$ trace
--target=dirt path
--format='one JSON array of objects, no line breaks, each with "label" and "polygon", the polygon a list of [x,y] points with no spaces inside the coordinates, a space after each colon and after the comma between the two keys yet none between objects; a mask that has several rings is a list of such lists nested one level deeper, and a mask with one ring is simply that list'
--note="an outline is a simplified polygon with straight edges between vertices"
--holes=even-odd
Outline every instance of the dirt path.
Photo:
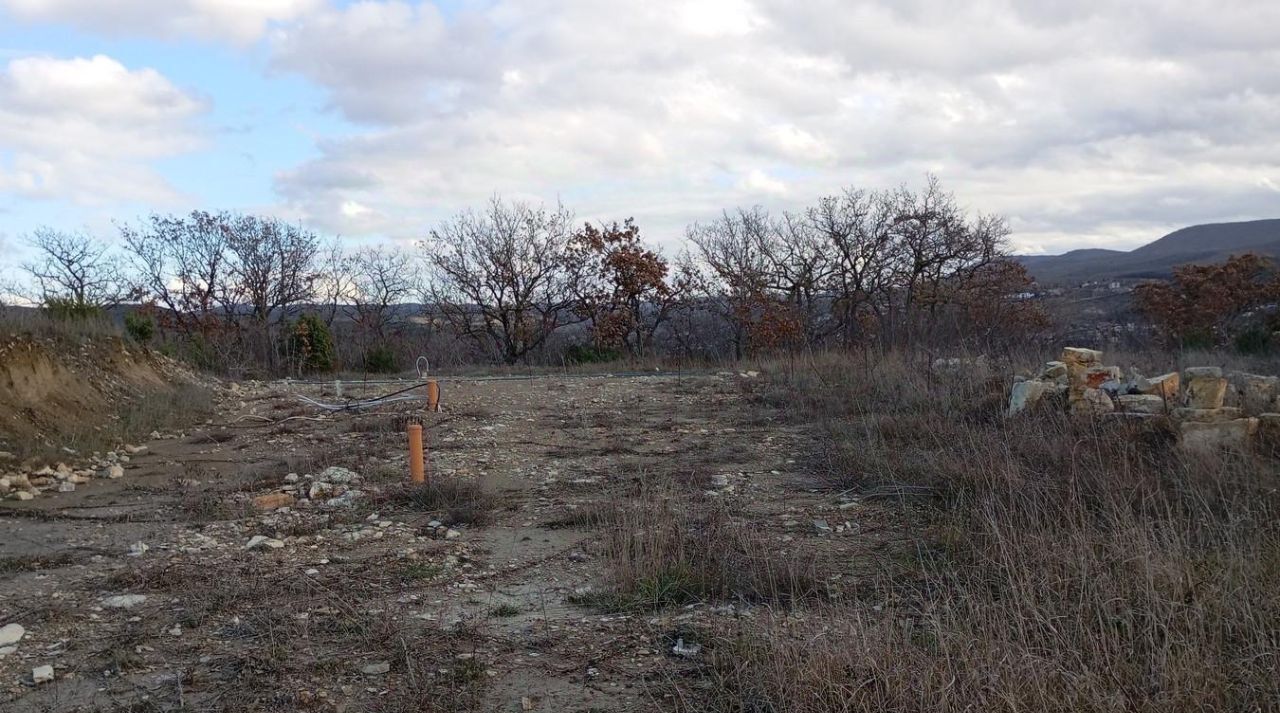
[{"label": "dirt path", "polygon": [[[727,499],[766,538],[793,544],[834,538],[835,517],[848,516],[799,472],[797,459],[812,450],[811,435],[744,401],[742,378],[736,375],[445,382],[443,414],[425,414],[433,473],[441,480],[480,485],[465,502],[424,507],[397,494],[404,476],[403,425],[413,404],[370,415],[326,415],[298,403],[296,388],[272,384],[225,394],[211,423],[198,431],[153,440],[120,480],[95,480],[72,493],[53,494],[0,510],[0,624],[19,623],[27,633],[0,661],[0,707],[12,711],[131,710],[662,710],[676,707],[668,681],[686,662],[671,653],[672,634],[699,617],[718,615],[708,606],[648,614],[607,613],[577,604],[606,577],[599,527],[589,521],[594,507],[632,497],[646,483],[675,487],[694,496]],[[306,491],[330,465],[348,468],[363,477],[349,487],[362,493],[350,506],[323,504],[327,495],[275,512],[252,512],[247,499],[289,486]],[[52,664],[56,680],[33,686],[32,668]],[[278,540],[279,547],[244,548],[255,534]]]}]

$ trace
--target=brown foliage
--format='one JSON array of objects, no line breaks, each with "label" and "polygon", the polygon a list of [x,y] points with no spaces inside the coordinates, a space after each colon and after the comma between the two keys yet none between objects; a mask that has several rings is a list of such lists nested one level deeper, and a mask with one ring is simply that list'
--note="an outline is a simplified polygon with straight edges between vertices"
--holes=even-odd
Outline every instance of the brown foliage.
[{"label": "brown foliage", "polygon": [[1187,265],[1175,268],[1171,282],[1150,282],[1135,287],[1135,298],[1139,309],[1173,340],[1182,341],[1193,338],[1220,340],[1237,320],[1248,312],[1280,298],[1280,278],[1271,259],[1253,254],[1230,257],[1226,262],[1210,265]]}]

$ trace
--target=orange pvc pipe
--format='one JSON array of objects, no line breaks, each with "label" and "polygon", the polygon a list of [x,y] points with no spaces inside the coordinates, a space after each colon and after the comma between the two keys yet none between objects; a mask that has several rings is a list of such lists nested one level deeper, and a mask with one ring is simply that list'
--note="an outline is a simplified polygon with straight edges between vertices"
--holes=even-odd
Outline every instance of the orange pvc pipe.
[{"label": "orange pvc pipe", "polygon": [[430,380],[426,382],[427,398],[427,407],[430,412],[437,412],[440,410],[440,390],[438,381],[434,380]]},{"label": "orange pvc pipe", "polygon": [[407,428],[409,447],[409,460],[411,483],[425,483],[425,473],[423,443],[423,429],[421,424],[409,424]]}]

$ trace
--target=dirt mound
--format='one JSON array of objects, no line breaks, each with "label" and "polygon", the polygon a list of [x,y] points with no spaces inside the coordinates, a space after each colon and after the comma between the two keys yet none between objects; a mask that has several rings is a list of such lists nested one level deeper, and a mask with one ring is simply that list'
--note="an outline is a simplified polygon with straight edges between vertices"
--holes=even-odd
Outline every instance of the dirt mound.
[{"label": "dirt mound", "polygon": [[15,335],[0,344],[0,449],[20,458],[44,455],[65,448],[83,451],[107,449],[136,434],[141,428],[163,424],[167,410],[183,408],[182,400],[196,396],[205,389],[200,378],[176,362],[150,350],[130,346],[118,338],[94,338],[71,344],[58,340]]}]

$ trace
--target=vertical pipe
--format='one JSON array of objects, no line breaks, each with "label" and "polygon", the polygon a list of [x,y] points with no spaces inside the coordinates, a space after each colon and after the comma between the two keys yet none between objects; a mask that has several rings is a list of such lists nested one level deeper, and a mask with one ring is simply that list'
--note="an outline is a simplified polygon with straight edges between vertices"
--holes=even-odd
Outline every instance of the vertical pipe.
[{"label": "vertical pipe", "polygon": [[427,393],[427,405],[428,411],[437,412],[440,410],[439,404],[440,396],[440,391],[438,381],[434,380],[428,380],[426,385]]},{"label": "vertical pipe", "polygon": [[408,424],[407,428],[409,447],[409,461],[411,481],[415,483],[425,483],[425,475],[423,445],[423,429],[421,424]]}]

